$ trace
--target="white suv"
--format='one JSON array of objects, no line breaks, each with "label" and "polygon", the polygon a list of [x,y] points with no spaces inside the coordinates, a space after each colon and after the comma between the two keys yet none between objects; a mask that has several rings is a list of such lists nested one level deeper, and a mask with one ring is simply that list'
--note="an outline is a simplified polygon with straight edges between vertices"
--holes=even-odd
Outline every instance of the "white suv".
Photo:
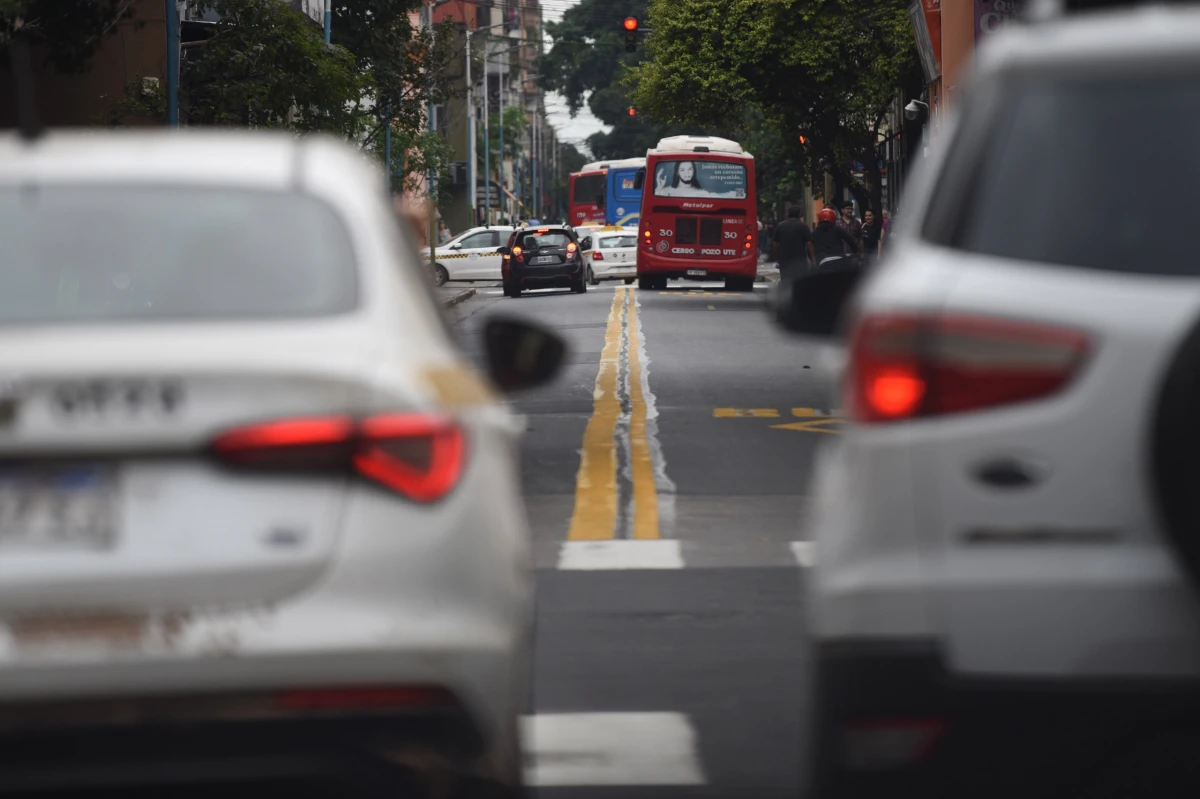
[{"label": "white suv", "polygon": [[[814,634],[809,796],[827,799],[848,796],[1135,796],[1170,795],[1168,785],[1195,797],[1200,737],[1200,610],[1194,579],[1200,572],[1200,260],[1189,230],[1200,218],[1200,11],[1151,8],[1059,20],[1006,32],[980,53],[958,114],[904,202],[906,219],[888,260],[851,294],[842,405],[852,420],[840,442],[821,455],[809,522],[817,552],[809,603]],[[792,330],[828,335],[857,274],[845,270],[802,278],[782,313]]]}]

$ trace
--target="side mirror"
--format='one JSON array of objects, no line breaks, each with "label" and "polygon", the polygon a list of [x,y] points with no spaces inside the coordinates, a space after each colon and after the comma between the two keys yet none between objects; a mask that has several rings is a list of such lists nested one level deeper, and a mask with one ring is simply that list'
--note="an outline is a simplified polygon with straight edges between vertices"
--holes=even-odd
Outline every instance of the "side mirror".
[{"label": "side mirror", "polygon": [[586,237],[579,243],[579,249],[584,250],[588,250],[592,249],[592,242],[591,237]]},{"label": "side mirror", "polygon": [[449,249],[456,250],[463,248],[461,243],[455,243],[451,245],[450,245]]},{"label": "side mirror", "polygon": [[546,329],[533,323],[518,319],[501,317],[489,319],[483,330],[490,378],[502,391],[510,392],[533,388],[548,382],[558,373],[565,359],[566,345],[563,339]]},{"label": "side mirror", "polygon": [[776,324],[791,332],[821,338],[832,338],[838,333],[841,320],[850,298],[864,274],[864,270],[858,266],[847,266],[835,270],[807,274],[793,280],[782,280],[777,285],[773,303]]},{"label": "side mirror", "polygon": [[501,255],[509,255],[511,250],[506,246],[502,246],[497,248],[495,252]]}]

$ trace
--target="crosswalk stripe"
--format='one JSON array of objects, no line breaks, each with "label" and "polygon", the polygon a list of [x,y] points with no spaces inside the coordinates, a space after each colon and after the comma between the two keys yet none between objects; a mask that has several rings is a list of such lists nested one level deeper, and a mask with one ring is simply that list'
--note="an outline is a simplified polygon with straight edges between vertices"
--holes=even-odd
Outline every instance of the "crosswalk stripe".
[{"label": "crosswalk stripe", "polygon": [[522,719],[523,746],[534,762],[526,769],[526,782],[532,787],[631,786],[692,786],[705,784],[706,780],[697,755],[696,732],[686,714],[674,712],[599,712],[539,714]]},{"label": "crosswalk stripe", "polygon": [[559,570],[618,570],[641,569],[679,569],[685,567],[679,539],[613,539],[594,541],[564,541],[559,552],[558,566]]}]

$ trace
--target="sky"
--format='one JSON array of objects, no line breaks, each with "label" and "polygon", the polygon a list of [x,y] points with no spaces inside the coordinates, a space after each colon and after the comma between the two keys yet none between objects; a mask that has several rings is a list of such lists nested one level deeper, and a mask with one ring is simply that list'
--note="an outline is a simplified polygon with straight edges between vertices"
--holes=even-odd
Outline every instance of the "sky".
[{"label": "sky", "polygon": [[[555,129],[560,141],[566,142],[576,145],[584,154],[589,154],[584,143],[587,136],[600,131],[607,131],[611,129],[592,114],[585,103],[576,116],[571,119],[565,97],[556,92],[546,94],[545,102],[548,121]],[[558,21],[567,8],[578,4],[579,0],[540,0],[543,11],[543,18],[548,21]],[[547,35],[546,40],[547,49],[552,43]]]}]

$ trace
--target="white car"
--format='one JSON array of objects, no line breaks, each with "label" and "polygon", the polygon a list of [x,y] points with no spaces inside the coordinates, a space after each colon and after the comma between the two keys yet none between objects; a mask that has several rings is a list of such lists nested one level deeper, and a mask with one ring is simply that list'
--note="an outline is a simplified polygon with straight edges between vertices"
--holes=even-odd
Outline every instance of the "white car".
[{"label": "white car", "polygon": [[[378,786],[403,796],[413,780],[448,777],[464,797],[481,784],[517,796],[522,772],[517,727],[527,696],[532,618],[529,537],[517,483],[513,418],[466,364],[444,322],[410,237],[377,189],[380,177],[347,145],[322,139],[209,133],[52,134],[36,142],[0,140],[0,569],[0,791],[262,780],[334,781],[339,797]],[[562,355],[556,340],[519,323],[500,323],[486,331],[498,384],[513,388],[546,378]],[[543,366],[526,372],[508,356],[529,344]]]},{"label": "white car", "polygon": [[903,226],[883,264],[844,302],[857,274],[849,270],[801,278],[784,313],[792,330],[830,336],[838,307],[847,308],[848,354],[841,401],[850,424],[820,459],[808,524],[816,544],[808,602],[815,639],[806,709],[813,721],[809,797],[998,797],[1195,796],[1200,686],[1200,467],[1200,263],[1184,222],[1200,213],[1194,182],[1200,175],[1200,10],[1149,8],[1067,17],[1004,31],[978,53],[973,77],[961,92],[961,115],[932,146],[926,174],[905,196]]},{"label": "white car", "polygon": [[582,252],[588,281],[592,285],[597,285],[604,280],[624,280],[627,285],[633,283],[637,275],[636,257],[637,251],[637,235],[635,230],[617,234],[597,232],[582,239]]},{"label": "white car", "polygon": [[[504,245],[514,228],[509,226],[474,227],[435,249],[435,269],[437,285],[442,285],[448,281],[499,281],[501,277],[502,256],[496,250]],[[424,253],[426,265],[428,262],[428,249]]]}]

